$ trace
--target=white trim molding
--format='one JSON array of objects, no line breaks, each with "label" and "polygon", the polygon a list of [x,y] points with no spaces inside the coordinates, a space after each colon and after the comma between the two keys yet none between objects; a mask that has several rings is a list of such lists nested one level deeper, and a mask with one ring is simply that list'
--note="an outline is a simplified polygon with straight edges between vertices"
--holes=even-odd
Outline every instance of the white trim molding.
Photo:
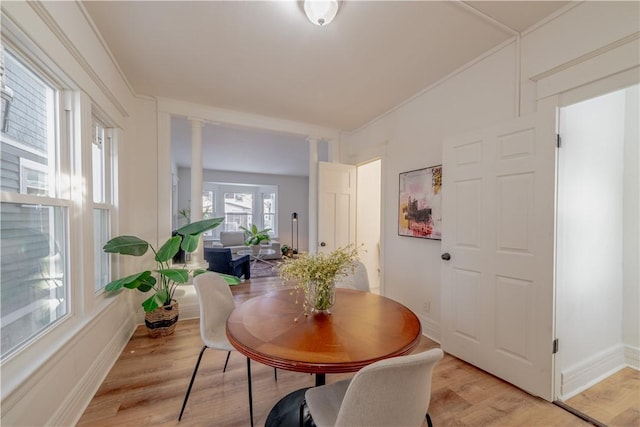
[{"label": "white trim molding", "polygon": [[338,130],[305,123],[259,115],[235,111],[173,99],[158,97],[157,102],[158,111],[166,112],[172,115],[187,117],[196,117],[201,118],[209,123],[218,124],[224,124],[249,128],[299,135],[304,136],[313,135],[325,140],[338,139],[340,134]]},{"label": "white trim molding", "polygon": [[618,344],[607,349],[567,369],[561,373],[561,400],[566,400],[582,392],[600,381],[625,367],[625,349],[622,344]]},{"label": "white trim molding", "polygon": [[627,366],[640,371],[640,348],[628,345],[624,346],[624,359]]}]

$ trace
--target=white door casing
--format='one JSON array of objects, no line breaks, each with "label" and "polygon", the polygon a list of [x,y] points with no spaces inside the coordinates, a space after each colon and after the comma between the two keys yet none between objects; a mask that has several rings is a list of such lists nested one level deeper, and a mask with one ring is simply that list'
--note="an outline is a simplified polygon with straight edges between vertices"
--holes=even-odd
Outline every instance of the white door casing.
[{"label": "white door casing", "polygon": [[549,401],[553,400],[553,299],[555,172],[555,108],[549,106],[533,115],[516,119],[445,141],[443,149],[443,229],[442,252],[450,254],[451,260],[442,262],[442,345],[444,350],[525,390]]},{"label": "white door casing", "polygon": [[318,252],[328,252],[350,244],[355,244],[356,228],[356,167],[351,165],[323,162],[318,162]]}]

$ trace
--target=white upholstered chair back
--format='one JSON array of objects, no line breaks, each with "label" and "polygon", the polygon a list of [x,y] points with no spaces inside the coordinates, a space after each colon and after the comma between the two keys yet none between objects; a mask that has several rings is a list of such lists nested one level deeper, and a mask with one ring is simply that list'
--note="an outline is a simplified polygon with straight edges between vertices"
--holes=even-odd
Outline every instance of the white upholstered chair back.
[{"label": "white upholstered chair back", "polygon": [[360,370],[352,379],[307,390],[305,397],[307,405],[317,427],[330,426],[378,426],[382,427],[395,426],[421,426],[427,413],[431,394],[431,379],[434,366],[443,356],[442,350],[438,348],[415,354],[391,358],[376,362]]},{"label": "white upholstered chair back", "polygon": [[369,292],[370,290],[368,275],[365,265],[360,261],[356,261],[353,273],[350,274],[338,280],[335,286],[339,288],[343,288],[354,289]]},{"label": "white upholstered chair back", "polygon": [[210,348],[228,351],[235,350],[229,342],[226,335],[226,321],[235,307],[235,302],[229,286],[222,277],[214,273],[206,273],[194,277],[194,286],[196,290],[200,307],[200,327],[201,337],[205,345]]}]

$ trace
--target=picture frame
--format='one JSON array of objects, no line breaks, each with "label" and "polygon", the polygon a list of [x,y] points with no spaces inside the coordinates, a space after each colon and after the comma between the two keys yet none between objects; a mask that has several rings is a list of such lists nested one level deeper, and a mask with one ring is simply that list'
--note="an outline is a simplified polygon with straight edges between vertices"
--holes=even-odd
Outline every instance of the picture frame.
[{"label": "picture frame", "polygon": [[441,195],[442,179],[442,164],[425,168],[399,173],[399,180],[398,236],[403,236],[437,240],[442,240],[442,199]]}]

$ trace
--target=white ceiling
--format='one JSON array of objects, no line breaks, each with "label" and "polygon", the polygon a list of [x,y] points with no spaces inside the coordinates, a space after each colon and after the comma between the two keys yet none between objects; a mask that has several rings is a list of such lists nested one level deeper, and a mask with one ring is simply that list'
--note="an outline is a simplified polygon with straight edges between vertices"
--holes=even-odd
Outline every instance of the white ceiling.
[{"label": "white ceiling", "polygon": [[[232,110],[307,123],[348,131],[357,129],[428,87],[453,71],[566,5],[566,1],[380,1],[343,0],[335,20],[326,27],[315,26],[306,19],[300,1],[88,1],[83,3],[136,94],[171,98]],[[226,164],[239,164],[239,158]],[[260,136],[261,142],[270,138]]]}]

